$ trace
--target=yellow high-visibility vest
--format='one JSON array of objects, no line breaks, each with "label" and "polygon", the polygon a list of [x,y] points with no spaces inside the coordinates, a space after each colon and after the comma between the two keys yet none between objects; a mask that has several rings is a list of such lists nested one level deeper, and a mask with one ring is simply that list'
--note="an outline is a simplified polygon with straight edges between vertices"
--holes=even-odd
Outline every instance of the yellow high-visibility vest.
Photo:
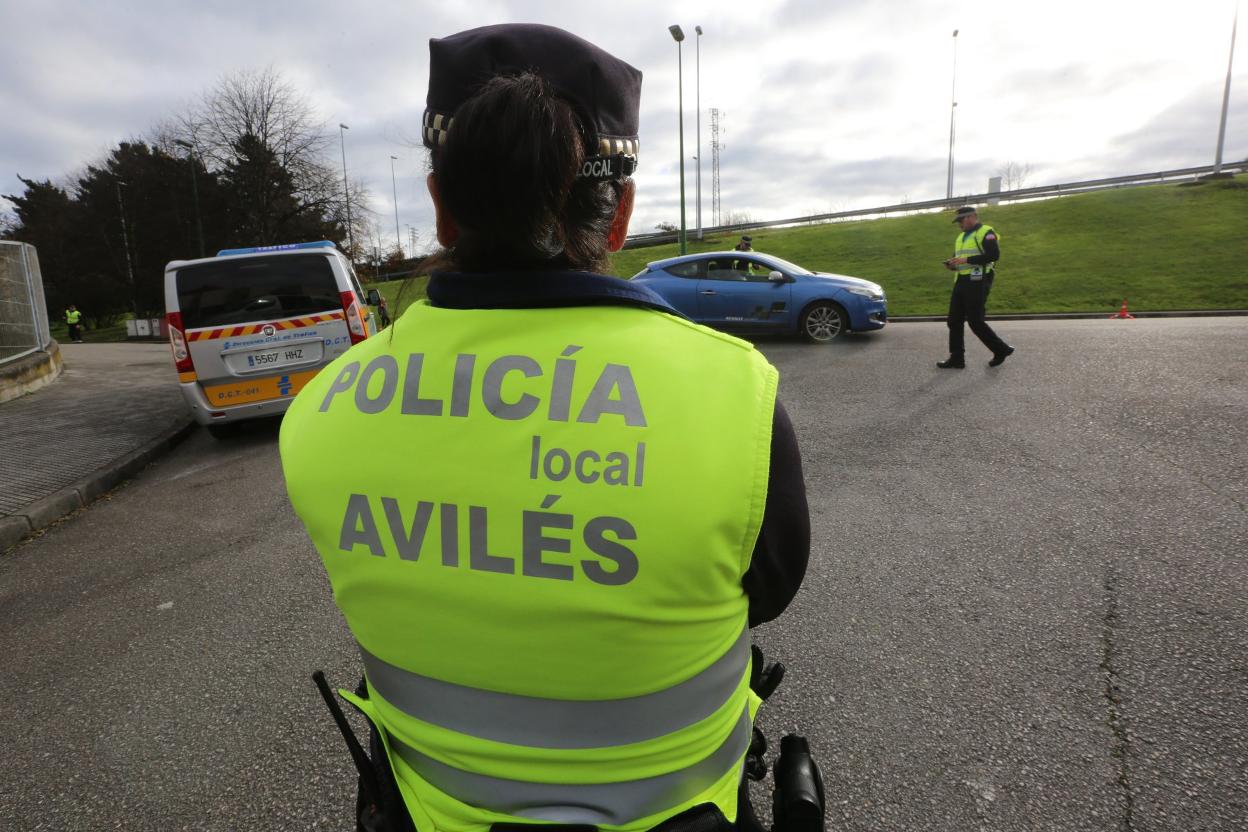
[{"label": "yellow high-visibility vest", "polygon": [[[758,699],[749,688],[748,600],[741,586],[761,524],[767,489],[771,431],[778,372],[748,343],[654,310],[618,306],[517,310],[436,308],[425,301],[410,308],[384,336],[359,343],[308,383],[284,417],[280,445],[289,496],[324,562],[335,598],[363,655],[370,698],[352,700],[379,726],[405,802],[420,832],[483,830],[496,820],[591,823],[608,830],[639,832],[693,805],[710,801],[735,820],[737,791]],[[374,453],[360,458],[361,437]]]},{"label": "yellow high-visibility vest", "polygon": [[[987,234],[993,232],[993,227],[983,224],[971,232],[960,232],[955,239],[955,257],[970,257],[984,254],[983,240]],[[974,265],[967,263],[959,267],[956,276],[978,276],[993,273],[995,266],[995,262],[984,265]]]}]

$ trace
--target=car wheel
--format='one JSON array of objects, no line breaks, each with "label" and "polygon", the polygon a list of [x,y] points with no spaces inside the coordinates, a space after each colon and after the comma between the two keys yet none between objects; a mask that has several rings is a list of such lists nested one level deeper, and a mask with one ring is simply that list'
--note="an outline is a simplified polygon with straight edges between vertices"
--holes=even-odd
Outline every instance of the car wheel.
[{"label": "car wheel", "polygon": [[207,431],[214,439],[221,440],[227,440],[238,434],[238,423],[221,423],[219,424],[210,424],[206,426]]},{"label": "car wheel", "polygon": [[848,325],[846,313],[836,304],[829,302],[818,302],[805,309],[801,319],[800,331],[810,342],[821,343],[830,342],[841,336],[847,329]]}]

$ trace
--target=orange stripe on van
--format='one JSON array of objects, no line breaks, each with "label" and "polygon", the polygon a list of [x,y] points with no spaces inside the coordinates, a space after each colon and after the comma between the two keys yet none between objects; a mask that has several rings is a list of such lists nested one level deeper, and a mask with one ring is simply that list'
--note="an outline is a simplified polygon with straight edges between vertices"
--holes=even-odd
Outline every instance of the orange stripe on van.
[{"label": "orange stripe on van", "polygon": [[337,320],[345,320],[345,312],[337,311],[318,315],[313,315],[265,323],[219,328],[206,328],[186,331],[186,337],[189,342],[214,340],[226,337],[236,337],[261,333],[266,326],[272,326],[275,330],[282,331],[306,327],[321,323]]}]

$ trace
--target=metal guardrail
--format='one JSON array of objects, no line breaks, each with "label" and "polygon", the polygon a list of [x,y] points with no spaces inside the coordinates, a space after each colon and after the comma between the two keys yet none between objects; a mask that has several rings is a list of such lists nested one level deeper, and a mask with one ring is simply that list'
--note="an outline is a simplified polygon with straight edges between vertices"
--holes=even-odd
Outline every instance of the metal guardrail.
[{"label": "metal guardrail", "polygon": [[[1163,183],[1167,181],[1194,179],[1214,172],[1214,165],[1195,167],[1082,181],[988,193],[962,195],[954,198],[905,203],[775,220],[716,226],[703,228],[703,233],[732,233],[751,230],[829,222],[848,218],[884,215],[898,213],[946,209],[965,204],[982,203],[992,199],[998,203],[1057,197],[1100,190]],[[628,237],[623,248],[637,248],[679,242],[679,231],[641,234]],[[1222,171],[1248,171],[1248,163],[1222,164]],[[692,233],[686,229],[687,238]]]},{"label": "metal guardrail", "polygon": [[45,300],[37,254],[35,248],[29,244],[11,241],[0,241],[0,365],[47,347],[51,339]]}]

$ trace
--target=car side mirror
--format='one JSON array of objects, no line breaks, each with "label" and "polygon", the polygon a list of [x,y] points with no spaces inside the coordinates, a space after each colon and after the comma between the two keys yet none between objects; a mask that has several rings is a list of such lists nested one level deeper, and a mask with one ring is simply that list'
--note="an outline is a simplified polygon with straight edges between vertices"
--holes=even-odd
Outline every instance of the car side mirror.
[{"label": "car side mirror", "polygon": [[380,305],[381,301],[380,292],[376,289],[369,289],[367,296],[367,301],[369,305],[376,306]]},{"label": "car side mirror", "polygon": [[781,271],[774,270],[768,273],[768,280],[775,283],[784,283],[788,282],[788,279]]}]

